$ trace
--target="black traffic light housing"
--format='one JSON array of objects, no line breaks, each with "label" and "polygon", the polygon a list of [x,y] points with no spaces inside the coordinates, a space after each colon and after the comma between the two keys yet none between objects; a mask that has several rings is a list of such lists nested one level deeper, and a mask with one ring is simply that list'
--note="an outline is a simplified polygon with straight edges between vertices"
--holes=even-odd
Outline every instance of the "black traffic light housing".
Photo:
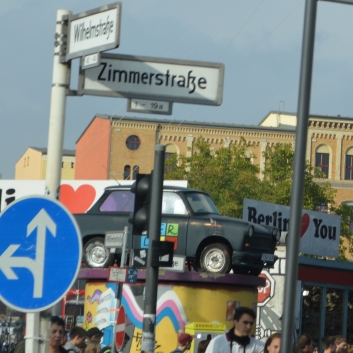
[{"label": "black traffic light housing", "polygon": [[144,232],[148,230],[148,227],[150,215],[151,189],[152,177],[152,173],[150,174],[137,174],[135,183],[131,186],[131,192],[135,194],[134,208],[133,213],[130,214],[129,218],[129,222],[133,224],[132,231],[132,235],[140,235]]}]

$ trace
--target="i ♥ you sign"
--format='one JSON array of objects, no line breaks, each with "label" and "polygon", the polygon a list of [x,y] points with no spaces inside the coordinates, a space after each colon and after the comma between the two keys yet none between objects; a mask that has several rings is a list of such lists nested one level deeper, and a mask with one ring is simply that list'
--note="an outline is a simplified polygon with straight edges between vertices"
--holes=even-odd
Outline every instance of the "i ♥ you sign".
[{"label": "i \u2665 you sign", "polygon": [[[302,210],[301,228],[300,237],[300,252],[306,254],[338,258],[340,234],[340,216],[326,213],[307,210]],[[279,228],[282,233],[288,233],[290,221],[290,207],[286,206],[253,200],[248,199],[244,199],[243,216],[243,220],[259,224],[267,225]]]}]

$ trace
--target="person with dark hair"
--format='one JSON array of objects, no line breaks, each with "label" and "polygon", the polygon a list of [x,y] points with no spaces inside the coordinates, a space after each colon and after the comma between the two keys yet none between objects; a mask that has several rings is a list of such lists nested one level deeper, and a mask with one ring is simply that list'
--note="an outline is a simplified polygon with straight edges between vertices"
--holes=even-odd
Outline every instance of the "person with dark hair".
[{"label": "person with dark hair", "polygon": [[87,332],[83,328],[78,326],[75,326],[71,329],[70,334],[70,341],[66,343],[64,347],[68,352],[79,353],[81,349],[86,347],[85,341],[87,337]]},{"label": "person with dark hair", "polygon": [[255,322],[256,316],[255,312],[251,308],[243,307],[239,307],[235,309],[234,318],[234,326],[228,333],[214,337],[210,342],[206,350],[206,353],[262,353],[264,350],[264,343],[249,336]]},{"label": "person with dark hair", "polygon": [[346,338],[340,335],[336,335],[338,336],[335,336],[336,348],[336,353],[346,353],[348,349],[347,340]]},{"label": "person with dark hair", "polygon": [[206,340],[204,340],[200,341],[198,345],[198,349],[197,353],[205,353],[207,348],[210,341],[210,339]]},{"label": "person with dark hair", "polygon": [[89,341],[91,340],[100,341],[104,335],[102,331],[97,327],[93,327],[87,331],[87,336]]},{"label": "person with dark hair", "polygon": [[323,337],[321,341],[323,350],[324,353],[335,353],[336,349],[336,344],[335,340],[336,340],[335,336],[329,336],[331,337],[325,336],[327,337]]},{"label": "person with dark hair", "polygon": [[298,339],[297,343],[297,347],[300,353],[313,353],[314,345],[313,346],[313,341],[309,335],[307,334],[302,334]]},{"label": "person with dark hair", "polygon": [[265,344],[264,353],[279,353],[280,351],[281,338],[281,334],[279,333],[275,333],[268,337],[268,338]]},{"label": "person with dark hair", "polygon": [[313,345],[314,349],[313,347],[313,353],[319,353],[319,349],[318,344],[316,341],[313,341]]},{"label": "person with dark hair", "polygon": [[49,335],[49,348],[48,353],[67,353],[67,352],[61,345],[62,340],[65,332],[65,323],[63,319],[58,316],[52,316],[51,319],[51,323]]}]

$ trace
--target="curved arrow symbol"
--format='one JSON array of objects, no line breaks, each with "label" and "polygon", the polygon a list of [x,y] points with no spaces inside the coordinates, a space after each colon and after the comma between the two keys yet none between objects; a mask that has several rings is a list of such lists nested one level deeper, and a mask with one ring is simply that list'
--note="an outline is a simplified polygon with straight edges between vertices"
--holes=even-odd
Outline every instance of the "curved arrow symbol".
[{"label": "curved arrow symbol", "polygon": [[41,298],[43,295],[43,280],[44,274],[45,254],[46,230],[48,229],[53,236],[56,237],[56,224],[43,208],[38,213],[27,226],[27,237],[31,235],[34,230],[37,229],[36,254],[35,259],[27,257],[20,257],[12,256],[20,246],[19,244],[12,244],[4,251],[0,257],[0,269],[6,277],[8,279],[17,281],[18,277],[12,269],[15,268],[26,268],[33,274],[34,281],[33,298]]}]

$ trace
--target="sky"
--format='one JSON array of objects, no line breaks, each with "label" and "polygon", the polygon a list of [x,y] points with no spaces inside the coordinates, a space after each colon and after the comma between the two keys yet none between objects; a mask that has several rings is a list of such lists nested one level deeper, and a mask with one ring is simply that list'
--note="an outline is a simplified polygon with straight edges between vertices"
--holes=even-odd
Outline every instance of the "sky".
[{"label": "sky", "polygon": [[[64,149],[75,149],[76,142],[95,114],[173,119],[191,121],[257,125],[270,111],[297,112],[300,64],[305,0],[122,0],[120,47],[108,52],[112,53],[222,63],[225,67],[223,101],[220,106],[212,106],[174,103],[172,116],[131,113],[127,112],[127,100],[122,98],[86,96],[80,97],[67,97],[64,142]],[[76,14],[111,3],[103,0],[14,0],[2,2],[0,9],[1,66],[0,73],[0,173],[3,179],[13,179],[15,175],[15,165],[28,147],[47,147],[51,93],[56,13],[58,9],[66,9]],[[353,6],[323,1],[318,1],[310,114],[353,117]],[[77,89],[79,59],[72,60],[70,89]]]}]

